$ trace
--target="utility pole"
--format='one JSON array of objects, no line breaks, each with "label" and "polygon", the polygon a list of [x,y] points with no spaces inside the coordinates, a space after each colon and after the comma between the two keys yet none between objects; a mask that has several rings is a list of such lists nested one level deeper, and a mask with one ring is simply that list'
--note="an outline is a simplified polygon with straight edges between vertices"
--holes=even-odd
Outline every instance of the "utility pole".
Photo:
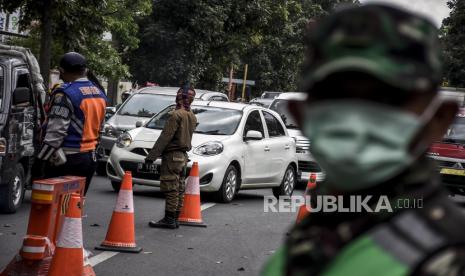
[{"label": "utility pole", "polygon": [[242,102],[245,102],[245,97],[246,85],[248,69],[248,64],[245,64],[244,74],[244,78],[242,90]]}]

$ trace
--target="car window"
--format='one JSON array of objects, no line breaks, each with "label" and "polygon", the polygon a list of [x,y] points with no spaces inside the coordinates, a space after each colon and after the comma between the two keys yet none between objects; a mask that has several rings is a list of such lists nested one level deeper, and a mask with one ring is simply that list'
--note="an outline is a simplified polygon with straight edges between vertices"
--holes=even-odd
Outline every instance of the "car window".
[{"label": "car window", "polygon": [[147,94],[142,94],[136,94],[129,98],[118,111],[118,115],[132,116],[139,117],[151,117],[159,112],[171,104],[175,103],[175,95],[167,95]]},{"label": "car window", "polygon": [[26,68],[17,68],[15,69],[14,70],[13,77],[14,77],[13,81],[14,85],[13,89],[20,88],[28,88],[32,90],[31,83],[30,79],[31,80],[29,72]]},{"label": "car window", "polygon": [[283,127],[282,125],[277,118],[270,113],[265,111],[263,111],[263,113],[268,130],[269,136],[272,137],[276,137],[285,136],[285,132]]},{"label": "car window", "polygon": [[288,100],[279,99],[275,99],[270,108],[270,109],[278,113],[283,121],[287,128],[298,129],[297,123],[295,121],[288,108]]},{"label": "car window", "polygon": [[248,131],[257,131],[263,134],[261,135],[264,137],[265,137],[263,125],[259,111],[255,110],[250,113],[247,119],[244,130],[244,136],[246,135]]},{"label": "car window", "polygon": [[213,96],[209,99],[212,101],[228,101],[226,97],[220,96]]},{"label": "car window", "polygon": [[0,66],[0,105],[1,107],[1,102],[3,97],[4,85],[4,71],[3,67]]},{"label": "car window", "polygon": [[[213,135],[231,135],[235,133],[242,117],[242,112],[238,110],[204,106],[192,106],[191,109],[197,118],[198,124],[194,133]],[[170,115],[169,113],[174,109],[174,107],[170,107],[157,114],[146,126],[147,128],[156,129],[163,129],[164,126]]]}]

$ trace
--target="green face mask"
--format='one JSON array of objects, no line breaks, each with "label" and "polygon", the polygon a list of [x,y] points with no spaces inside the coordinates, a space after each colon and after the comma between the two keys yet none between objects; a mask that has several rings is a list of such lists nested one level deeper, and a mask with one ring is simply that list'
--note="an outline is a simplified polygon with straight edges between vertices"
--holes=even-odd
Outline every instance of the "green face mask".
[{"label": "green face mask", "polygon": [[311,152],[327,175],[329,186],[337,190],[345,191],[365,189],[381,183],[397,175],[410,166],[427,147],[426,146],[412,152],[409,147],[412,140],[429,120],[437,109],[436,104],[432,111],[430,107],[421,117],[384,105],[358,100],[341,100],[318,104],[308,108],[305,117],[304,132],[311,141]]}]

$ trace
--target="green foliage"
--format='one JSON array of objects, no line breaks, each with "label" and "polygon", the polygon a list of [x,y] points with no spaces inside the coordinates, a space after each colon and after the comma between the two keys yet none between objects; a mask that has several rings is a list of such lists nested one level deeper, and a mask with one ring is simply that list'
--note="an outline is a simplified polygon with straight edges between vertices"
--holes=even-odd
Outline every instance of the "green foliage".
[{"label": "green foliage", "polygon": [[335,5],[341,2],[354,2],[337,0],[243,0],[229,1],[207,0],[159,0],[153,2],[153,11],[152,15],[139,21],[139,28],[140,47],[131,53],[129,61],[131,72],[135,80],[141,83],[151,81],[166,85],[176,85],[188,78],[198,87],[216,90],[223,90],[226,86],[220,82],[222,77],[227,76],[231,64],[235,65],[236,72],[235,77],[242,78],[244,65],[249,64],[249,78],[258,81],[254,91],[272,90],[279,91],[292,91],[297,89],[304,52],[304,33],[309,19],[318,17],[333,9]]},{"label": "green foliage", "polygon": [[[127,77],[129,74],[127,66],[123,64],[122,57],[128,50],[136,48],[139,42],[136,36],[138,27],[136,17],[148,15],[151,10],[151,0],[77,0],[73,1],[63,0],[51,0],[51,8],[44,11],[44,1],[26,0],[0,0],[0,10],[13,11],[20,8],[22,17],[20,21],[22,28],[31,30],[30,37],[25,39],[12,39],[10,43],[26,46],[33,49],[34,53],[38,54],[40,35],[39,27],[36,22],[40,23],[45,12],[51,15],[53,26],[53,45],[51,62],[52,66],[56,66],[61,55],[68,51],[76,51],[81,52],[88,58],[90,66],[97,74],[111,78]],[[102,40],[103,32],[112,32],[113,38],[117,40],[117,44]]]},{"label": "green foliage", "polygon": [[465,0],[448,0],[448,5],[451,10],[450,16],[443,21],[442,29],[442,36],[441,38],[444,49],[445,72],[444,73],[446,85],[460,87],[465,87],[465,68],[464,64],[465,58],[465,43],[464,45],[465,38]]}]

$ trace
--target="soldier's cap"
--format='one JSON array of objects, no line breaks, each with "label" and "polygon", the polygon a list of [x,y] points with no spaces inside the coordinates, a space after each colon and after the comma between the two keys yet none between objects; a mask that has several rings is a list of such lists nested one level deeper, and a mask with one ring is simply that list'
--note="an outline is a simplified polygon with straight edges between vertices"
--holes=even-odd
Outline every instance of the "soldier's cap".
[{"label": "soldier's cap", "polygon": [[76,52],[69,52],[65,54],[64,54],[59,63],[60,67],[67,71],[72,71],[81,70],[85,68],[87,63],[86,58],[82,55]]},{"label": "soldier's cap", "polygon": [[358,72],[370,75],[389,85],[410,92],[416,91],[421,92],[437,88],[441,81],[442,75],[442,64],[437,29],[431,21],[420,16],[386,4],[366,4],[368,5],[346,7],[324,18],[310,31],[308,39],[308,55],[301,88],[305,91],[310,91],[315,84],[323,81],[333,73]]}]

